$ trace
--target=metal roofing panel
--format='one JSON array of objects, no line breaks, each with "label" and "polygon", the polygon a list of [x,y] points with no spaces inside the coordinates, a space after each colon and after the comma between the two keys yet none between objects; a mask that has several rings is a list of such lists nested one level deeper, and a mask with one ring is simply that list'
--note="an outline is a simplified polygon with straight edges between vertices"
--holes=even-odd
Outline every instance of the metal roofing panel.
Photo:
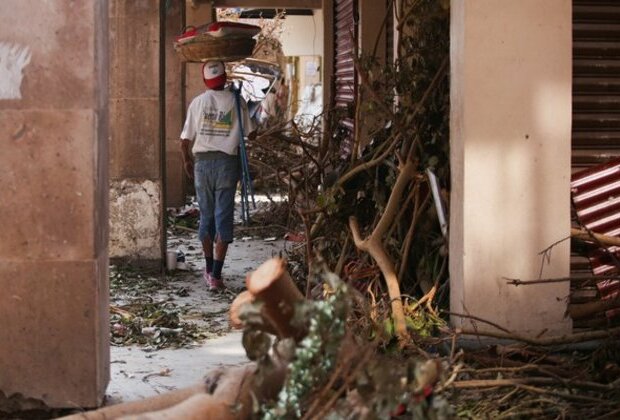
[{"label": "metal roofing panel", "polygon": [[[620,236],[620,158],[611,161],[573,174],[571,181],[571,192],[574,209],[579,223],[594,232],[612,236]],[[609,247],[605,249],[596,249],[591,252],[588,257],[593,274],[603,276],[619,272],[620,247]],[[602,298],[607,298],[612,291],[616,292],[620,287],[620,281],[604,279],[596,284]]]}]

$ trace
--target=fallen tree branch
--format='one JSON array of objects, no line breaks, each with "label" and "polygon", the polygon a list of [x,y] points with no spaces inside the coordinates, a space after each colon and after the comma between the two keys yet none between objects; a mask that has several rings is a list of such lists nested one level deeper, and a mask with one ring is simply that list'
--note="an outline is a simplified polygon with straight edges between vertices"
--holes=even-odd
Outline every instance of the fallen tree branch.
[{"label": "fallen tree branch", "polygon": [[442,311],[442,313],[452,316],[456,316],[456,317],[472,319],[492,326],[508,334],[513,334],[509,330],[491,321],[475,316],[467,314],[463,314],[454,312],[446,311]]},{"label": "fallen tree branch", "polygon": [[199,230],[175,224],[172,227],[179,230],[186,231],[192,233],[197,233],[198,231]]},{"label": "fallen tree branch", "polygon": [[422,213],[422,209],[424,209],[429,198],[428,194],[421,204],[419,198],[419,187],[421,185],[417,182],[411,192],[414,193],[414,205],[411,222],[405,237],[401,246],[401,260],[398,272],[398,276],[399,282],[402,282],[406,270],[414,234],[415,228],[418,224],[418,220]]},{"label": "fallen tree branch", "polygon": [[375,166],[384,161],[387,157],[394,149],[398,143],[399,136],[397,136],[392,139],[390,144],[388,148],[382,153],[377,157],[367,162],[360,163],[352,168],[340,177],[337,181],[334,187],[338,188],[342,187],[345,183],[356,175],[360,172],[367,170]]},{"label": "fallen tree branch", "polygon": [[219,368],[211,372],[204,383],[187,388],[170,392],[141,400],[111,406],[88,412],[76,414],[63,418],[67,420],[108,420],[112,419],[133,420],[189,419],[194,420],[214,418],[225,420],[243,418],[249,418],[252,412],[254,397],[263,400],[275,397],[284,382],[286,367],[286,363],[278,363],[272,371],[268,372],[259,384],[255,382],[256,368],[254,364],[223,369]]},{"label": "fallen tree branch", "polygon": [[409,160],[399,167],[399,173],[389,198],[384,212],[372,232],[366,239],[362,239],[357,219],[352,216],[349,220],[349,225],[354,242],[357,248],[370,254],[377,264],[383,275],[388,289],[396,333],[402,344],[408,337],[399,284],[393,261],[386,251],[383,245],[383,235],[387,232],[400,205],[401,199],[405,190],[414,176],[415,168],[413,161]]},{"label": "fallen tree branch", "polygon": [[454,381],[452,385],[456,388],[478,388],[499,387],[531,384],[548,385],[564,385],[570,388],[577,388],[594,390],[599,391],[611,391],[618,388],[611,385],[587,381],[583,381],[565,380],[547,377],[524,377],[522,378],[490,379]]},{"label": "fallen tree branch", "polygon": [[575,277],[566,277],[546,279],[526,280],[522,280],[514,278],[501,277],[507,281],[507,284],[517,286],[523,285],[542,284],[565,282],[578,281],[583,281],[584,283],[595,282],[606,280],[620,280],[620,276],[597,276]]},{"label": "fallen tree branch", "polygon": [[610,403],[603,399],[596,398],[592,397],[561,392],[557,392],[552,390],[535,387],[528,385],[520,384],[516,387],[533,392],[549,395],[571,400],[587,402],[604,405]]},{"label": "fallen tree branch", "polygon": [[576,343],[594,340],[604,339],[615,336],[620,335],[620,327],[603,330],[591,331],[580,333],[570,334],[545,338],[531,338],[522,336],[517,334],[513,334],[494,332],[478,331],[462,329],[458,332],[463,335],[484,336],[494,338],[511,340],[524,342],[530,344],[540,346],[547,346],[567,344]]},{"label": "fallen tree branch", "polygon": [[106,407],[93,411],[75,414],[65,417],[64,420],[104,420],[115,419],[124,416],[168,408],[181,402],[194,395],[208,392],[207,391],[205,384],[198,384],[194,386],[161,394],[144,400],[129,402]]},{"label": "fallen tree branch", "polygon": [[620,238],[588,231],[583,229],[571,228],[571,237],[579,239],[585,241],[592,241],[597,242],[603,245],[610,246],[620,246]]},{"label": "fallen tree branch", "polygon": [[567,311],[573,320],[577,320],[589,317],[597,313],[620,307],[620,294],[619,294],[612,298],[577,304],[569,304]]}]

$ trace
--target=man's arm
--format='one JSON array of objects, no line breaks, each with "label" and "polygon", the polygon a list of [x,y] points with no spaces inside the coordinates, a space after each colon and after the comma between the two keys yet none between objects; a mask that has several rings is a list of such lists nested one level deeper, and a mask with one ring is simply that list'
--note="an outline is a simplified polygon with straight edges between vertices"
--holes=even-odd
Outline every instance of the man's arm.
[{"label": "man's arm", "polygon": [[184,170],[186,174],[190,179],[194,179],[194,164],[193,159],[191,153],[191,142],[189,139],[185,139],[181,138],[181,147],[183,164]]},{"label": "man's arm", "polygon": [[199,97],[197,97],[192,100],[188,109],[183,129],[180,138],[180,144],[184,170],[189,179],[194,179],[194,163],[191,148],[192,141],[196,139],[196,131],[197,125],[196,116],[198,115],[200,104]]}]

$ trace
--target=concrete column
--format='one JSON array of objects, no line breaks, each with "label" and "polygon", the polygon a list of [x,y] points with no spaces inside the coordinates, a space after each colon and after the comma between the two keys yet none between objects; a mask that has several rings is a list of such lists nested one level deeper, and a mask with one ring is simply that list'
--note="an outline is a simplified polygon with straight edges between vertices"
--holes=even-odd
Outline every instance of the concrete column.
[{"label": "concrete column", "polygon": [[2,0],[0,4],[0,155],[0,219],[3,223],[0,246],[0,403],[6,403],[5,397],[14,397],[21,404],[29,397],[28,407],[44,404],[53,407],[98,406],[101,402],[109,379],[108,300],[108,170],[107,162],[108,94],[108,0],[57,0],[49,3],[36,0]]},{"label": "concrete column", "polygon": [[[185,110],[193,99],[205,90],[205,85],[202,78],[202,63],[186,63],[186,84],[185,89],[186,93],[185,100],[186,98]],[[210,2],[201,4],[197,3],[194,4],[191,0],[186,0],[186,24],[189,26],[198,26],[210,23],[212,20],[212,8]],[[177,137],[181,134],[182,126],[177,128]]]},{"label": "concrete column", "polygon": [[184,3],[176,1],[170,3],[170,7],[166,9],[165,46],[166,86],[166,171],[166,207],[179,207],[184,205],[187,186],[187,181],[183,171],[182,158],[179,143],[179,137],[184,121],[185,108],[183,86],[183,78],[184,66],[173,47],[174,38],[182,32],[185,18],[182,14],[185,13]]},{"label": "concrete column", "polygon": [[110,150],[110,256],[116,259],[130,260],[144,264],[157,265],[163,255],[162,202],[162,169],[160,129],[160,88],[159,84],[160,36],[159,1],[110,0],[110,39],[111,57],[110,80],[110,113],[111,117]]},{"label": "concrete column", "polygon": [[[452,180],[450,236],[451,311],[479,316],[501,325],[514,332],[537,336],[570,332],[572,322],[564,317],[569,289],[569,282],[517,287],[506,284],[504,277],[526,279],[561,277],[569,275],[569,244],[566,240],[552,249],[550,261],[544,261],[539,252],[569,235],[570,220],[569,181],[570,177],[572,44],[571,0],[531,0],[509,1],[485,0],[451,0],[451,160]],[[471,328],[471,322],[454,316],[452,324]],[[495,330],[488,325],[477,322],[478,330]]]}]

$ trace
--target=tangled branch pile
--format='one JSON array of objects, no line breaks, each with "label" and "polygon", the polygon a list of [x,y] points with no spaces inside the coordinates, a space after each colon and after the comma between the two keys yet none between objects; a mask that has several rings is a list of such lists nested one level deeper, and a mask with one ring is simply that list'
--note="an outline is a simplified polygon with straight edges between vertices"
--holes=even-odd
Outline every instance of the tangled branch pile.
[{"label": "tangled branch pile", "polygon": [[[355,64],[359,78],[357,105],[352,108],[336,108],[327,113],[328,129],[320,135],[320,120],[303,129],[293,124],[286,129],[279,126],[261,134],[253,146],[254,163],[261,168],[259,179],[276,181],[287,189],[289,216],[286,222],[293,229],[303,224],[308,245],[303,259],[311,266],[316,251],[326,256],[329,268],[372,297],[383,296],[386,284],[392,304],[395,331],[401,337],[406,335],[406,323],[411,324],[415,308],[425,301],[431,311],[447,299],[447,249],[438,222],[426,170],[430,169],[438,176],[445,201],[448,195],[448,33],[449,11],[440,1],[407,1],[396,12],[401,58],[389,64],[364,51]],[[339,123],[345,116],[355,119],[355,132],[345,131]],[[402,304],[401,295],[413,296]],[[386,280],[385,286],[380,281],[381,275]],[[370,235],[363,240],[364,231]]]},{"label": "tangled branch pile", "polygon": [[459,332],[439,326],[432,336],[418,340],[419,348],[411,342],[392,353],[384,329],[367,313],[373,310],[359,292],[344,283],[326,268],[325,262],[318,258],[312,266],[312,276],[326,286],[323,300],[305,300],[293,283],[283,259],[275,258],[267,261],[246,278],[247,289],[236,298],[230,309],[231,324],[236,328],[244,328],[243,344],[251,364],[218,369],[209,373],[204,383],[140,401],[126,403],[72,416],[67,419],[98,419],[102,418],[143,419],[180,418],[209,419],[265,418],[272,419],[299,418],[345,418],[366,419],[395,417],[429,419],[472,418],[616,418],[620,411],[620,348],[617,341],[618,329],[598,335],[597,339],[607,339],[592,353],[585,350],[558,349],[557,344],[593,339],[592,335],[573,335],[569,339],[528,340],[536,344],[479,345],[476,352],[456,348]]},{"label": "tangled branch pile", "polygon": [[[356,105],[327,111],[328,129],[320,134],[318,124],[305,131],[299,127],[275,127],[263,133],[253,147],[254,156],[273,160],[261,161],[261,177],[284,187],[289,198],[286,219],[277,219],[293,230],[303,225],[307,245],[303,255],[291,256],[306,266],[299,279],[306,290],[306,298],[325,295],[325,283],[312,274],[323,257],[331,270],[342,278],[356,297],[347,318],[348,330],[340,344],[338,356],[328,377],[306,389],[294,410],[278,412],[308,418],[350,413],[361,418],[376,416],[380,418],[406,413],[421,418],[449,418],[455,415],[467,418],[509,417],[530,418],[579,418],[590,412],[601,418],[612,418],[620,413],[618,330],[601,331],[595,336],[572,336],[570,343],[595,339],[603,340],[605,351],[567,351],[565,340],[524,340],[507,332],[504,336],[525,344],[486,347],[479,341],[480,352],[457,352],[455,344],[461,333],[447,328],[438,311],[448,305],[447,245],[439,224],[427,169],[438,177],[443,206],[447,208],[449,189],[448,111],[449,107],[448,65],[448,33],[449,11],[444,1],[410,0],[396,11],[400,53],[395,63],[386,65],[372,55],[361,54],[355,63],[359,81]],[[355,131],[348,131],[339,123],[344,118],[353,118]],[[393,348],[397,337],[400,351],[386,356]]]},{"label": "tangled branch pile", "polygon": [[[457,347],[459,332],[440,325],[429,337],[418,339],[419,347],[409,344],[394,352],[389,352],[389,338],[379,322],[372,322],[369,305],[356,290],[346,285],[325,267],[324,261],[318,258],[311,273],[326,286],[325,300],[317,301],[295,299],[295,313],[290,322],[296,332],[272,341],[263,331],[276,331],[263,309],[264,302],[259,299],[253,304],[247,304],[240,318],[245,319],[244,344],[249,357],[257,362],[260,370],[270,371],[272,354],[286,361],[289,367],[284,384],[276,399],[265,403],[255,413],[264,418],[385,418],[399,416],[428,419],[472,418],[582,418],[588,414],[596,418],[615,418],[620,411],[620,344],[615,336],[619,331],[599,332],[600,346],[593,352],[583,345],[581,349],[565,347],[568,340],[557,339],[549,342],[476,345],[478,349],[465,351]],[[576,334],[570,337],[573,343],[594,337]]]}]

